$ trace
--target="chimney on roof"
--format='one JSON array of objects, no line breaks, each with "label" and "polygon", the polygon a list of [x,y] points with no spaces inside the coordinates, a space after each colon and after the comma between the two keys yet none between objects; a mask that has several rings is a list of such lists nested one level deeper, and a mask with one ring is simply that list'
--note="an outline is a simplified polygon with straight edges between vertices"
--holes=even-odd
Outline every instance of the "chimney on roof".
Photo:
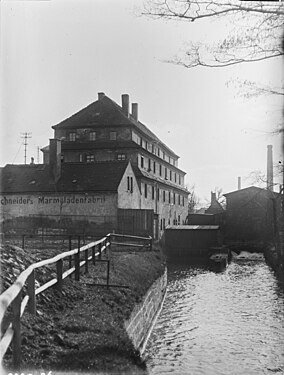
[{"label": "chimney on roof", "polygon": [[268,145],[267,148],[267,190],[273,191],[273,160],[272,149],[272,145]]},{"label": "chimney on roof", "polygon": [[238,177],[238,190],[241,190],[241,177]]},{"label": "chimney on roof", "polygon": [[61,140],[57,139],[50,139],[49,156],[49,172],[51,180],[53,183],[57,183],[61,176]]},{"label": "chimney on roof", "polygon": [[211,203],[212,205],[215,201],[216,203],[216,193],[215,192],[211,192]]},{"label": "chimney on roof", "polygon": [[99,101],[106,95],[102,92],[99,92],[98,95],[98,99]]},{"label": "chimney on roof", "polygon": [[127,94],[122,94],[122,109],[126,116],[129,117],[129,95]]},{"label": "chimney on roof", "polygon": [[138,120],[138,103],[132,103],[132,116],[137,122]]}]

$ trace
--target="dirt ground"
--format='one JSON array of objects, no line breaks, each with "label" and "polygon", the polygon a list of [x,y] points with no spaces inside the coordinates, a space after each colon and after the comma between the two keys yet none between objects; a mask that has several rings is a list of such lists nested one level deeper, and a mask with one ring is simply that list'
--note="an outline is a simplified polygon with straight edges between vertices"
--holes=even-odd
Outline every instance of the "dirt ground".
[{"label": "dirt ground", "polygon": [[[106,284],[106,263],[98,262],[94,265],[90,264],[88,274],[82,266],[80,281],[75,281],[73,277],[64,280],[62,294],[52,287],[37,297],[37,313],[35,317],[27,312],[23,315],[21,328],[22,332],[22,362],[21,371],[30,370],[53,371],[54,375],[57,371],[72,372],[111,373],[140,374],[146,372],[146,366],[135,350],[124,329],[123,323],[129,316],[135,303],[139,302],[150,286],[164,271],[164,263],[158,251],[117,251],[113,249],[109,255],[110,263],[110,283],[117,287],[98,286],[94,284]],[[44,252],[30,248],[24,250],[13,245],[6,244],[1,250],[1,271],[2,290],[6,289],[14,280],[17,275],[30,264],[43,258],[52,257],[58,252],[67,251],[58,247]],[[38,270],[36,278],[39,285],[54,277],[54,269],[48,267],[44,270]],[[12,370],[12,352],[9,348],[4,360],[4,364],[7,370]]]}]

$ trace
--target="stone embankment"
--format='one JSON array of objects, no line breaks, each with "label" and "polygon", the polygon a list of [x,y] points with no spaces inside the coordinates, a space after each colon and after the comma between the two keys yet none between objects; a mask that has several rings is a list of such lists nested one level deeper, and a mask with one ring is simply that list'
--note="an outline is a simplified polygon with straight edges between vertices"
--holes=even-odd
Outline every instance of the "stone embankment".
[{"label": "stone embankment", "polygon": [[[89,273],[81,276],[79,283],[73,279],[64,280],[62,294],[53,287],[37,297],[37,313],[35,317],[26,311],[22,319],[22,355],[23,363],[20,370],[64,371],[69,373],[83,371],[114,373],[121,372],[134,374],[145,373],[145,364],[141,359],[137,344],[148,331],[155,316],[155,311],[161,301],[166,286],[165,264],[158,251],[137,251],[117,252],[113,249],[111,253],[110,284],[123,286],[110,288],[93,285],[105,283],[106,267],[105,263],[98,263],[89,267]],[[35,257],[30,249],[23,250],[15,246],[6,246],[2,247],[1,266],[5,272],[1,274],[3,289],[15,281],[16,276],[30,264],[40,260],[38,253]],[[38,285],[53,277],[54,269],[37,270],[37,279]],[[10,349],[5,357],[4,364],[8,371],[12,368],[11,362],[12,354]],[[136,336],[133,319],[136,315],[135,326],[140,333]],[[129,336],[125,327],[129,328]]]}]

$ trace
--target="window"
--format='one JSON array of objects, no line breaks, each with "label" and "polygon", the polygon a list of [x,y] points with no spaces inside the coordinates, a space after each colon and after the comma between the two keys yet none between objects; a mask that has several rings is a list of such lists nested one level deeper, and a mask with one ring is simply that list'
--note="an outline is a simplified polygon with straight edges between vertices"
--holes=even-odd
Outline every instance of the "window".
[{"label": "window", "polygon": [[166,200],[166,192],[167,191],[163,190],[163,202],[167,201]]},{"label": "window", "polygon": [[132,194],[133,190],[133,177],[128,176],[127,179],[127,190],[131,192]]},{"label": "window", "polygon": [[95,159],[94,155],[87,155],[86,158],[86,162],[94,162],[95,160]]},{"label": "window", "polygon": [[126,154],[122,153],[118,153],[120,154],[117,154],[117,160],[126,160]]},{"label": "window", "polygon": [[142,155],[141,158],[140,162],[141,168],[144,168],[144,158]]},{"label": "window", "polygon": [[181,183],[181,176],[179,174],[179,186]]},{"label": "window", "polygon": [[165,229],[165,217],[163,220],[163,229]]},{"label": "window", "polygon": [[173,204],[177,203],[176,202],[176,195],[177,194],[173,193]]},{"label": "window", "polygon": [[162,165],[160,164],[159,169],[159,173],[161,177],[162,175]]},{"label": "window", "polygon": [[148,190],[147,185],[145,182],[144,193],[145,198],[147,198],[147,188]]},{"label": "window", "polygon": [[163,159],[165,159],[165,152],[163,150]]},{"label": "window", "polygon": [[185,202],[184,195],[182,198],[182,204],[184,207]]},{"label": "window", "polygon": [[158,147],[157,152],[158,156],[160,156],[160,149]]},{"label": "window", "polygon": [[176,184],[177,181],[177,175],[175,171],[175,180],[174,178]]},{"label": "window", "polygon": [[148,171],[151,171],[151,160],[149,157],[148,164]]},{"label": "window", "polygon": [[116,140],[117,138],[117,133],[113,131],[111,131],[110,134],[110,140]]},{"label": "window", "polygon": [[168,200],[170,204],[171,202],[171,193],[169,190],[168,195]]},{"label": "window", "polygon": [[180,215],[178,215],[178,225],[180,225]]},{"label": "window", "polygon": [[156,163],[154,160],[153,165],[153,172],[156,173]]},{"label": "window", "polygon": [[172,171],[170,169],[170,181],[172,181]]},{"label": "window", "polygon": [[160,190],[158,187],[157,192],[157,201],[159,201],[160,197]]},{"label": "window", "polygon": [[152,186],[152,197],[153,201],[155,197],[155,188],[156,187]]},{"label": "window", "polygon": [[160,230],[163,230],[163,220],[161,218],[160,223]]},{"label": "window", "polygon": [[69,134],[69,141],[76,141],[76,133],[74,132],[70,133]]},{"label": "window", "polygon": [[90,131],[89,136],[90,141],[95,141],[96,139],[96,132],[91,132]]},{"label": "window", "polygon": [[165,179],[167,180],[168,179],[167,174],[167,168],[165,166]]},{"label": "window", "polygon": [[178,202],[179,206],[181,203],[180,198],[181,198],[179,194],[178,197]]}]

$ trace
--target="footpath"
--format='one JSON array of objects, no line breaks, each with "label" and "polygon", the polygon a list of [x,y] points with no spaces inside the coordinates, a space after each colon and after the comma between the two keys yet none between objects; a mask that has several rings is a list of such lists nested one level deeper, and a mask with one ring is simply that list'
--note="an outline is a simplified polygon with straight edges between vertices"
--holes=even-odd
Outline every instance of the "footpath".
[{"label": "footpath", "polygon": [[[148,289],[157,278],[163,274],[165,265],[158,251],[133,251],[129,250],[122,252],[111,251],[110,284],[124,286],[108,288],[92,284],[106,284],[106,263],[90,264],[89,272],[81,277],[79,282],[71,278],[64,280],[62,294],[53,288],[47,290],[42,294],[38,296],[36,317],[25,312],[22,321],[22,364],[20,372],[35,371],[55,374],[59,372],[69,373],[117,374],[141,374],[146,373],[146,365],[140,358],[124,328],[124,321],[128,319],[136,303],[140,302]],[[2,287],[7,287],[13,280],[14,275],[20,272],[35,260],[30,252],[8,244],[1,249],[2,276]],[[12,354],[10,348],[4,359],[4,365],[8,373],[12,368],[11,362]],[[40,282],[48,277],[52,277],[52,270],[45,270],[42,275],[39,269],[37,278]]]}]

